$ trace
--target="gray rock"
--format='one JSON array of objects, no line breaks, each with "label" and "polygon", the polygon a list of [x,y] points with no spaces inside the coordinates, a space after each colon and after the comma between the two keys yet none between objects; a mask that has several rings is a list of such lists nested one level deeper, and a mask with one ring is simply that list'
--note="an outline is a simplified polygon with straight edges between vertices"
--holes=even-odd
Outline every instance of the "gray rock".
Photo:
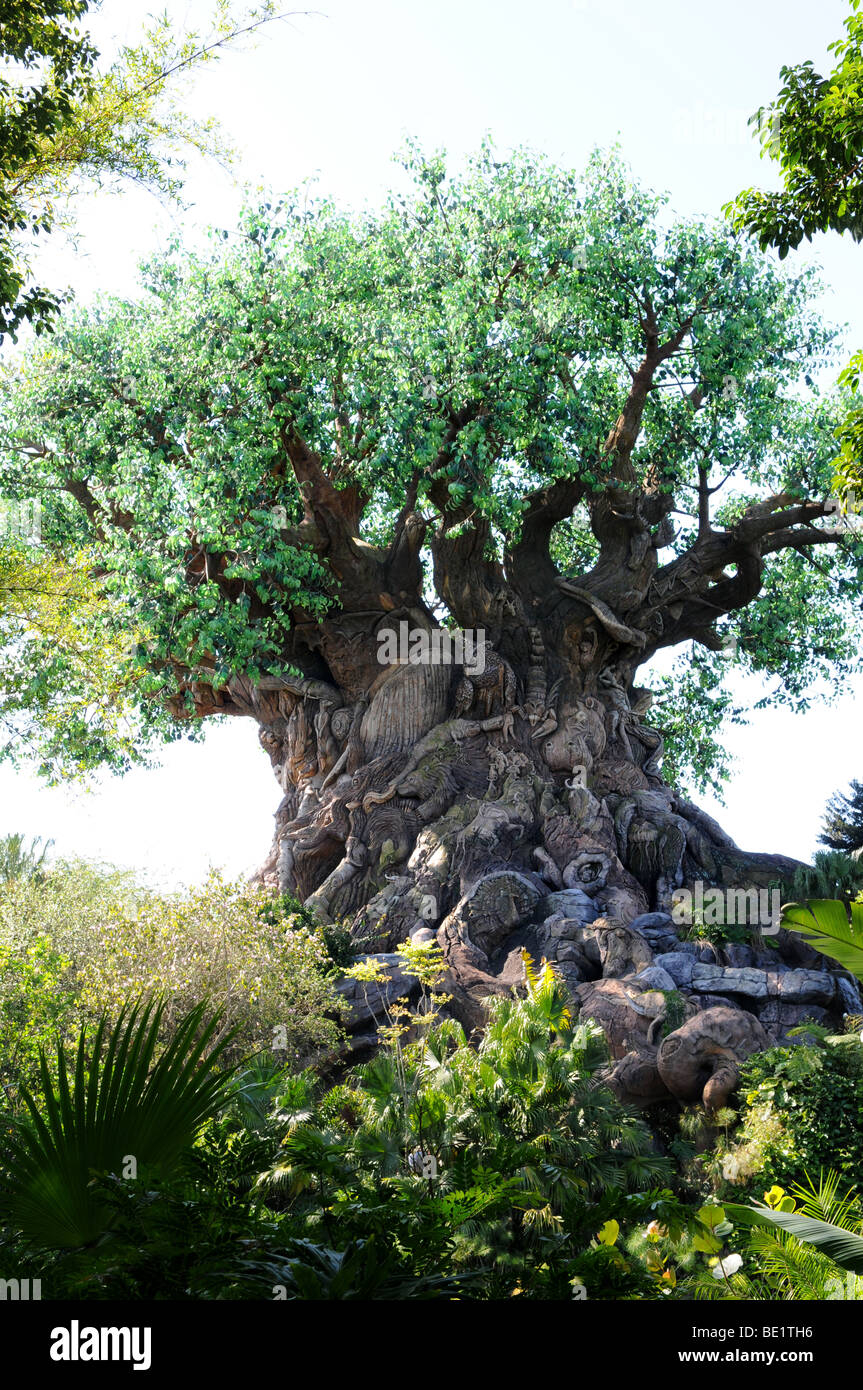
[{"label": "gray rock", "polygon": [[573,970],[582,978],[587,978],[586,963],[584,957],[578,945],[574,943],[564,942],[559,945],[553,958],[558,962],[567,964],[571,974]]},{"label": "gray rock", "polygon": [[752,965],[768,971],[783,970],[787,968],[782,961],[779,951],[768,948],[753,948],[753,954]]},{"label": "gray rock", "polygon": [[683,944],[678,942],[677,938],[672,933],[652,932],[638,933],[655,953],[666,953],[675,951],[683,948]]},{"label": "gray rock", "polygon": [[835,977],[826,972],[797,969],[783,973],[767,974],[769,995],[780,997],[786,1003],[829,1005],[833,1000],[836,992]]},{"label": "gray rock", "polygon": [[693,971],[695,963],[692,955],[682,950],[657,955],[655,959],[655,966],[660,968],[671,976],[677,988],[688,990],[691,985]]},{"label": "gray rock", "polygon": [[825,958],[805,939],[781,927],[775,938],[782,958],[793,965],[808,969],[815,969],[824,968]]},{"label": "gray rock", "polygon": [[601,971],[601,952],[595,933],[576,918],[557,913],[546,919],[536,930],[540,948],[550,959],[559,962],[568,961],[577,966],[582,978],[590,978],[595,971]]},{"label": "gray rock", "polygon": [[836,979],[838,999],[844,1012],[855,1014],[863,1014],[863,1002],[858,984],[844,976],[838,976]]},{"label": "gray rock", "polygon": [[703,963],[696,963],[693,968],[691,988],[697,993],[736,994],[752,998],[766,998],[768,990],[765,972],[750,968],[729,968]]},{"label": "gray rock", "polygon": [[545,920],[542,925],[544,936],[550,939],[577,939],[582,929],[577,919],[565,916],[561,913],[556,913]]},{"label": "gray rock", "polygon": [[676,987],[675,981],[667,971],[656,965],[645,968],[635,975],[626,978],[626,982],[635,985],[641,990],[673,991]]},{"label": "gray rock", "polygon": [[639,915],[628,924],[631,928],[644,934],[651,930],[661,930],[673,934],[673,923],[670,914],[662,912],[653,912]]},{"label": "gray rock", "polygon": [[788,1029],[810,1022],[823,1023],[828,1019],[827,1010],[817,1005],[806,1005],[789,1002],[780,998],[770,998],[759,1007],[758,1016],[774,1044],[798,1045],[807,1041],[806,1037],[787,1038]]},{"label": "gray rock", "polygon": [[738,999],[731,995],[708,994],[692,995],[693,1000],[698,1008],[702,1011],[715,1007],[719,1007],[742,1010],[743,1006]]},{"label": "gray rock", "polygon": [[709,943],[705,944],[693,943],[695,949],[696,957],[699,962],[712,965],[720,965],[719,950]]},{"label": "gray rock", "polygon": [[550,893],[543,901],[542,910],[544,918],[558,914],[569,920],[575,920],[582,925],[587,925],[595,920],[600,914],[595,902],[582,890],[575,887]]},{"label": "gray rock", "polygon": [[755,963],[754,954],[752,947],[739,943],[728,943],[722,946],[722,952],[727,966],[738,968],[752,967]]}]

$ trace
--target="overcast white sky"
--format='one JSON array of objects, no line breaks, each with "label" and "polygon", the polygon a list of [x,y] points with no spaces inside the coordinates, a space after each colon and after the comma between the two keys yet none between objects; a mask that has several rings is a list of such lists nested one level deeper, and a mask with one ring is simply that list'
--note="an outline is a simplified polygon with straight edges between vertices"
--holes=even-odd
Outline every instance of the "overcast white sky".
[{"label": "overcast white sky", "polygon": [[[92,196],[81,209],[78,249],[53,247],[39,268],[56,283],[74,282],[80,299],[101,289],[121,294],[133,291],[136,263],[178,229],[195,236],[208,224],[231,226],[242,199],[241,183],[280,190],[317,176],[318,188],[354,205],[378,200],[395,176],[390,157],[408,134],[459,157],[489,132],[503,150],[526,143],[568,166],[581,166],[594,146],[618,142],[639,180],[670,193],[678,212],[714,214],[742,188],[773,180],[745,123],[749,115],[777,92],[779,66],[811,58],[823,70],[830,62],[826,46],[841,35],[845,0],[725,0],[721,7],[680,0],[497,0],[321,0],[320,12],[265,28],[257,45],[232,54],[199,78],[184,99],[197,113],[216,113],[241,156],[237,182],[213,165],[194,167],[187,188],[188,210],[166,209],[140,189]],[[30,776],[0,770],[0,835],[14,829],[55,838],[57,851],[133,866],[163,885],[197,882],[212,864],[235,874],[254,868],[267,851],[279,792],[251,721],[235,719],[214,727],[203,744],[169,747],[159,769],[103,781],[92,790],[47,789]],[[763,712],[726,738],[738,766],[722,805],[700,798],[744,848],[811,856],[827,796],[863,771],[857,679],[841,702],[794,718],[783,711]],[[818,259],[833,290],[824,298],[824,316],[849,325],[848,347],[863,345],[863,248],[831,236],[800,255]],[[139,19],[154,7],[134,0],[106,0],[93,30],[104,52],[135,36]],[[207,13],[206,5],[168,0],[166,11],[181,26]]]}]

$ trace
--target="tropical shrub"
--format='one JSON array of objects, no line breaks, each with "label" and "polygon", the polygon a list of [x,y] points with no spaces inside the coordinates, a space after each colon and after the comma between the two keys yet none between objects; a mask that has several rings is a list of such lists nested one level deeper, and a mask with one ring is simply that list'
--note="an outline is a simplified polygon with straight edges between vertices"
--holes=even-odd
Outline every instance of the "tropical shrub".
[{"label": "tropical shrub", "polygon": [[28,1115],[15,1118],[12,1133],[5,1137],[0,1165],[0,1219],[32,1241],[49,1248],[88,1245],[108,1227],[111,1215],[93,1182],[94,1176],[110,1174],[137,1179],[139,1170],[168,1171],[182,1149],[192,1143],[198,1126],[218,1108],[226,1093],[230,1073],[216,1071],[229,1040],[215,1041],[220,1021],[216,1014],[207,1021],[203,1002],[178,1019],[171,1042],[156,1059],[163,1005],[153,1002],[124,1009],[111,1029],[103,1016],[93,1033],[83,1027],[71,1065],[62,1043],[58,1044],[56,1070],[52,1075],[45,1052],[40,1056],[41,1095],[21,1088]]},{"label": "tropical shrub", "polygon": [[676,1209],[671,1194],[650,1191],[671,1166],[654,1152],[648,1127],[599,1082],[597,1074],[608,1058],[600,1028],[573,1021],[563,987],[547,964],[539,972],[526,960],[527,997],[490,1000],[488,1027],[478,1047],[469,1046],[460,1025],[436,1017],[437,949],[408,947],[418,958],[404,967],[424,982],[418,1006],[393,1010],[379,1054],[317,1100],[307,1120],[295,1109],[281,1141],[278,1161],[258,1179],[270,1203],[289,1211],[308,1239],[331,1247],[375,1236],[410,1254],[410,1268],[418,1275],[446,1269],[483,1274],[483,1297],[572,1297],[572,1282],[592,1271],[590,1297],[641,1297],[656,1284],[645,1263],[630,1260],[616,1241],[623,1223],[639,1220],[646,1197]]},{"label": "tropical shrub", "polygon": [[[750,1269],[731,1275],[722,1296],[734,1298],[763,1298],[795,1300],[863,1299],[863,1220],[863,1209],[854,1189],[839,1193],[840,1176],[834,1172],[822,1173],[817,1184],[808,1176],[803,1184],[793,1184],[790,1195],[777,1185],[764,1194],[764,1202],[754,1209],[730,1204],[726,1213],[748,1233],[748,1253],[752,1257]],[[707,1286],[700,1291],[702,1297],[709,1293]]]},{"label": "tropical shrub", "polygon": [[833,849],[815,853],[812,866],[801,866],[795,872],[790,885],[791,896],[798,902],[811,900],[840,899],[847,903],[863,891],[863,860],[851,853]]},{"label": "tropical shrub", "polygon": [[815,1044],[771,1049],[753,1055],[741,1067],[740,1100],[742,1105],[740,1123],[729,1144],[717,1146],[717,1169],[724,1181],[759,1195],[766,1184],[805,1181],[807,1173],[832,1167],[849,1180],[857,1180],[863,1164],[863,1043],[857,1033],[820,1037]]},{"label": "tropical shrub", "polygon": [[859,979],[863,981],[863,896],[860,900],[848,905],[844,901],[818,900],[789,904],[783,908],[782,925],[804,937],[816,950],[836,960]]},{"label": "tropical shrub", "polygon": [[[131,996],[159,994],[165,999],[161,1020],[163,1042],[170,1039],[179,1018],[205,997],[221,1010],[223,1032],[235,1031],[232,1060],[261,1049],[278,1049],[282,1063],[302,1063],[310,1056],[338,1045],[343,1004],[333,986],[334,964],[331,950],[318,926],[269,910],[270,898],[265,892],[212,875],[202,886],[169,896],[146,888],[124,872],[78,862],[62,862],[40,880],[16,879],[0,888],[0,997],[10,1010],[6,1041],[0,1024],[0,1078],[11,1084],[17,1067],[32,1079],[36,1050],[29,1044],[44,1039],[42,1020],[65,1026],[66,1041],[81,1020],[117,1012]],[[18,1039],[12,1034],[12,1019],[34,1016]]]}]

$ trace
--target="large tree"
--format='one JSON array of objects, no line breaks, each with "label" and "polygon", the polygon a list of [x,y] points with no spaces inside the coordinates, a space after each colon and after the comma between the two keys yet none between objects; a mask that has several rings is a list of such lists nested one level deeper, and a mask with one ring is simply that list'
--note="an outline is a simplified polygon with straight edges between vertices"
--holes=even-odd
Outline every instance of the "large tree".
[{"label": "large tree", "polygon": [[58,228],[75,226],[70,200],[86,191],[130,182],[175,199],[182,187],[186,161],[191,150],[224,157],[229,153],[214,121],[195,120],[186,110],[177,90],[183,78],[218,59],[226,50],[275,19],[287,17],[271,0],[249,7],[235,0],[216,0],[209,31],[190,29],[165,15],[147,20],[137,42],[125,45],[110,61],[101,56],[83,25],[101,6],[101,0],[15,0],[0,16],[0,343],[29,322],[38,334],[50,328],[64,295],[34,283],[30,263],[40,237]]},{"label": "large tree", "polygon": [[[725,209],[736,227],[756,235],[762,248],[776,247],[782,260],[804,240],[829,231],[850,235],[858,243],[863,237],[863,24],[859,0],[851,0],[843,37],[828,46],[836,61],[832,70],[822,75],[809,60],[780,68],[781,89],[773,102],[752,116],[762,133],[762,153],[780,166],[782,184],[778,191],[749,188]],[[838,477],[845,486],[863,492],[863,410],[858,401],[863,371],[863,352],[856,352],[839,379],[848,392],[846,408],[836,431],[842,448],[836,461]]]},{"label": "large tree", "polygon": [[863,782],[852,779],[849,790],[845,793],[836,793],[830,800],[827,806],[822,831],[819,837],[820,841],[835,850],[851,853],[863,850]]},{"label": "large tree", "polygon": [[[663,774],[664,730],[681,729],[677,699],[699,724],[718,669],[732,660],[773,678],[775,697],[804,702],[810,682],[856,662],[863,546],[828,519],[834,409],[806,386],[832,342],[812,310],[813,276],[785,271],[722,225],[673,218],[662,200],[636,187],[617,158],[596,155],[582,178],[523,154],[502,162],[485,148],[460,177],[448,177],[441,158],[407,157],[414,178],[380,212],[354,216],[300,197],[250,212],[238,236],[224,232],[207,256],[171,251],[146,267],[141,297],[80,310],[31,353],[5,398],[2,476],[17,495],[41,494],[45,543],[95,554],[110,605],[105,619],[135,628],[141,736],[221,714],[255,719],[283,793],[263,878],[383,943],[439,929],[458,1005],[468,1014],[488,988],[506,988],[539,897],[565,887],[569,909],[619,925],[668,900],[681,881],[764,884],[794,867],[781,857],[745,854]],[[381,639],[404,623],[427,634],[451,625],[485,634],[485,670],[388,659]],[[697,678],[676,677],[656,715],[636,672],[659,651],[692,643],[700,654]],[[241,815],[227,784],[222,805],[198,806],[190,789],[190,815]]]}]

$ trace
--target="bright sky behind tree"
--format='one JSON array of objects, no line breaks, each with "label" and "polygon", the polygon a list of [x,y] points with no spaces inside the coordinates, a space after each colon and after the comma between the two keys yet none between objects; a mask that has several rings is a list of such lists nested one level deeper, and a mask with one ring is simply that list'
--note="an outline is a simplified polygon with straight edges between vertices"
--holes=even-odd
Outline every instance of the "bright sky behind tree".
[{"label": "bright sky behind tree", "polygon": [[[670,193],[673,213],[720,215],[721,205],[752,184],[777,187],[775,168],[762,159],[746,118],[777,94],[780,66],[810,59],[823,71],[832,65],[826,46],[842,35],[844,0],[728,0],[718,8],[684,0],[536,0],[529,6],[509,0],[322,0],[322,10],[265,27],[256,45],[232,53],[179,92],[196,115],[216,113],[240,157],[233,176],[212,163],[191,165],[184,210],[168,209],[140,189],[95,193],[78,205],[78,245],[51,244],[36,265],[43,284],[73,284],[81,301],[98,292],[136,294],[136,264],[178,232],[195,239],[210,225],[233,228],[245,187],[281,191],[315,177],[317,189],[353,206],[377,202],[399,176],[391,157],[409,135],[429,150],[444,147],[455,165],[489,133],[503,153],[527,144],[565,166],[582,168],[593,148],[617,143],[639,182]],[[55,851],[130,865],[165,885],[198,881],[212,864],[234,874],[252,869],[267,851],[280,794],[250,719],[213,723],[204,743],[171,745],[158,769],[100,781],[94,791],[47,789],[31,776],[0,769],[0,834],[17,830],[55,838]],[[863,697],[863,678],[856,679],[838,704],[814,704],[805,716],[769,709],[723,735],[737,765],[723,805],[707,796],[697,798],[744,848],[811,857],[827,797],[863,771],[863,736],[855,702]],[[793,256],[821,263],[829,290],[821,306],[825,319],[848,326],[845,356],[863,345],[863,247],[829,235]],[[91,29],[104,55],[134,36],[151,6],[134,0],[106,0]],[[201,18],[208,6],[168,0],[167,12],[180,26]],[[240,814],[220,822],[213,812],[227,790]],[[758,698],[761,683],[747,680],[734,686],[741,697]]]}]

